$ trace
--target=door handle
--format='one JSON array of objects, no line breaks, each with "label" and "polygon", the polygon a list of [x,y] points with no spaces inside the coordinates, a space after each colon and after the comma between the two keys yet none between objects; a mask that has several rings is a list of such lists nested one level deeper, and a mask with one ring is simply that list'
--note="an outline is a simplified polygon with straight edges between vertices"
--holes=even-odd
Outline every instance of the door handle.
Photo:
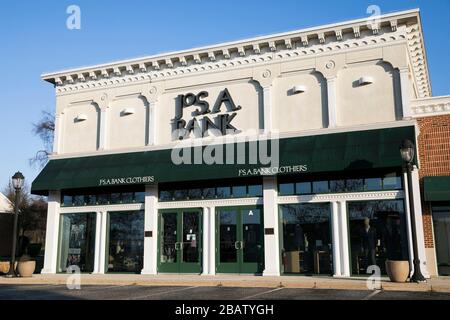
[{"label": "door handle", "polygon": [[175,250],[177,251],[181,250],[181,243],[180,242],[176,242],[175,245]]},{"label": "door handle", "polygon": [[236,250],[237,250],[241,249],[240,242],[241,241],[236,241],[234,245]]},{"label": "door handle", "polygon": [[244,242],[242,241],[240,241],[240,249],[244,249]]}]

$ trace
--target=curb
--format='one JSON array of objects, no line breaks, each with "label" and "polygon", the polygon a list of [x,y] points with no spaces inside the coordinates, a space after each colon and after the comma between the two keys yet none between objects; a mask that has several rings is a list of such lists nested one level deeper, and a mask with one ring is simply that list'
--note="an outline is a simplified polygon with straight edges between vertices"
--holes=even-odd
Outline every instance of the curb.
[{"label": "curb", "polygon": [[[349,280],[335,279],[254,279],[206,278],[192,279],[170,278],[137,278],[133,279],[119,278],[92,278],[81,275],[81,281],[82,285],[90,285],[149,286],[191,286],[206,287],[204,286],[243,287],[267,288],[310,289],[349,290],[371,291],[367,286],[365,280],[347,279]],[[419,292],[429,292],[450,293],[450,282],[442,284],[424,283],[393,283],[386,281],[381,281],[381,290],[388,291]],[[68,277],[64,275],[45,278],[36,277],[30,278],[19,278],[11,279],[0,277],[0,286],[5,285],[65,285]]]}]

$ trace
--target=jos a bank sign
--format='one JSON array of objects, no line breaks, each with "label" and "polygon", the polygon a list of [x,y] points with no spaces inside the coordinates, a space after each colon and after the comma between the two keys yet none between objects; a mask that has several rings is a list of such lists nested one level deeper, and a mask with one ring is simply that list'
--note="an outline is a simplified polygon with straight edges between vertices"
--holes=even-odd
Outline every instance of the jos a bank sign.
[{"label": "jos a bank sign", "polygon": [[[216,99],[212,108],[206,98],[210,95],[207,91],[202,91],[196,94],[192,93],[185,94],[177,96],[176,111],[174,122],[174,129],[178,132],[178,136],[181,140],[192,132],[198,130],[203,137],[208,130],[214,130],[224,135],[231,131],[238,131],[231,123],[237,114],[236,111],[241,110],[241,106],[235,104],[227,88],[221,91]],[[192,113],[192,118],[187,122],[183,118],[183,112],[185,108],[191,107],[192,106],[197,107]],[[224,114],[220,114],[222,107],[225,107],[228,113]],[[196,118],[203,116],[201,119]],[[214,118],[214,114],[218,114]]]}]

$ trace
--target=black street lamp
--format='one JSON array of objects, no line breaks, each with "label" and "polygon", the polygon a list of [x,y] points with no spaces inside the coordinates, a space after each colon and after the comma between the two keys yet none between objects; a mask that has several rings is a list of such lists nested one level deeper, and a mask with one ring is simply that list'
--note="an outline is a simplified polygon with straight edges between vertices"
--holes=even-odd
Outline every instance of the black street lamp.
[{"label": "black street lamp", "polygon": [[9,277],[17,277],[15,270],[15,266],[17,235],[18,220],[19,210],[19,205],[20,193],[22,188],[24,184],[24,175],[20,172],[16,172],[12,178],[12,184],[15,190],[14,216],[13,237],[12,248],[9,271],[6,276]]},{"label": "black street lamp", "polygon": [[412,178],[413,162],[415,154],[415,148],[414,143],[407,139],[403,140],[400,146],[400,153],[403,160],[404,161],[407,174],[409,201],[411,226],[413,246],[413,258],[414,272],[410,279],[411,282],[426,282],[425,278],[421,272],[420,261],[418,253],[417,235],[416,226],[414,204],[413,194],[412,189]]}]

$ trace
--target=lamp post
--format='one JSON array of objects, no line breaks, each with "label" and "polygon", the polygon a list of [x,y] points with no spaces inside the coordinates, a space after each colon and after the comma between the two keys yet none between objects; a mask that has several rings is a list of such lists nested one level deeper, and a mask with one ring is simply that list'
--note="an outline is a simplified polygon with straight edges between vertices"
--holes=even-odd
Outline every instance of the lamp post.
[{"label": "lamp post", "polygon": [[6,276],[9,277],[17,277],[15,270],[15,266],[17,235],[18,220],[19,210],[19,205],[20,193],[24,183],[24,175],[20,172],[16,172],[12,178],[12,184],[15,190],[14,216],[13,235],[12,247],[9,271]]},{"label": "lamp post", "polygon": [[411,282],[426,282],[425,277],[421,274],[420,260],[418,254],[417,234],[416,227],[415,215],[413,194],[412,189],[412,178],[413,162],[415,154],[415,146],[410,140],[406,139],[401,142],[400,148],[400,153],[403,160],[404,161],[407,174],[408,191],[409,199],[410,216],[412,236],[413,246],[413,262],[414,270],[413,274],[410,279]]}]

